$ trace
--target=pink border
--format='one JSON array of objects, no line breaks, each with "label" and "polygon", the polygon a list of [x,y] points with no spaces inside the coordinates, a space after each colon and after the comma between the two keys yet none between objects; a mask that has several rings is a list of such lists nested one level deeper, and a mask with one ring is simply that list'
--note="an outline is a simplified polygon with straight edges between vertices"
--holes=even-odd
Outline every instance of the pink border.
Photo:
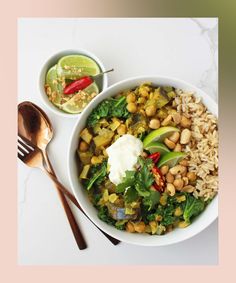
[{"label": "pink border", "polygon": [[[230,159],[230,148],[234,148],[233,142],[226,121],[221,120],[222,138],[224,135],[224,159],[220,159],[221,176],[220,183],[221,191],[227,192],[227,188],[231,187],[230,193],[221,194],[220,211],[224,212],[220,218],[220,262],[218,266],[211,267],[205,266],[152,266],[92,267],[23,267],[17,266],[17,243],[16,239],[17,233],[16,190],[17,184],[16,177],[16,153],[16,110],[17,100],[16,96],[17,90],[16,80],[17,76],[16,61],[17,17],[22,16],[72,17],[87,16],[121,16],[123,10],[123,17],[137,9],[137,14],[143,14],[146,10],[134,5],[130,7],[131,1],[123,9],[117,6],[117,2],[112,4],[113,6],[107,7],[110,1],[85,1],[67,0],[63,6],[63,1],[48,0],[34,1],[27,0],[15,1],[7,1],[1,3],[1,56],[1,62],[4,68],[0,68],[0,76],[2,80],[2,93],[8,96],[8,107],[1,108],[1,117],[4,122],[7,118],[7,123],[2,123],[2,133],[6,133],[1,138],[1,149],[6,148],[10,150],[2,150],[1,174],[4,178],[1,188],[2,192],[2,201],[0,206],[1,224],[1,274],[2,282],[35,282],[71,282],[76,281],[83,282],[122,282],[146,282],[156,280],[166,282],[214,282],[232,282],[235,277],[234,267],[235,235],[235,227],[232,222],[234,218],[234,202],[236,191],[232,182],[234,164]],[[158,5],[160,1],[156,1],[157,7],[152,4],[147,11],[152,15],[155,9],[160,16],[164,16],[165,12],[172,8]],[[225,84],[224,92],[225,98],[229,90],[229,84]],[[220,111],[227,113],[227,108]],[[147,0],[144,5],[148,7]],[[202,7],[203,12],[207,7]]]}]

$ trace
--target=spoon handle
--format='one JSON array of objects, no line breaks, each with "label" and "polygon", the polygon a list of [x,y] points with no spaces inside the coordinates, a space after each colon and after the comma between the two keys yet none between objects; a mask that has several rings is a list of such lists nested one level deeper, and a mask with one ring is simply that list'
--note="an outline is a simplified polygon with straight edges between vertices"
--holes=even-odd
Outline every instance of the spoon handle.
[{"label": "spoon handle", "polygon": [[87,215],[83,210],[74,196],[59,182],[57,178],[54,170],[51,164],[46,152],[43,152],[43,154],[45,158],[45,162],[48,168],[48,169],[45,168],[47,174],[54,182],[59,190],[66,195],[89,220],[97,227],[112,244],[116,245],[120,243],[120,241],[114,238],[106,233],[97,226]]},{"label": "spoon handle", "polygon": [[[66,214],[73,233],[78,246],[80,250],[86,249],[87,247],[87,245],[85,241],[81,231],[76,222],[75,218],[67,201],[64,194],[66,190],[68,192],[66,189],[62,190],[59,188],[59,184],[60,184],[55,175],[54,177],[50,172],[48,172],[47,168],[44,167],[44,169],[47,174],[55,183],[58,190],[57,190],[64,209]],[[43,152],[43,156],[44,154],[46,164],[50,164],[51,168],[52,168],[46,153],[45,155]],[[67,193],[66,193],[67,195],[69,194]]]}]

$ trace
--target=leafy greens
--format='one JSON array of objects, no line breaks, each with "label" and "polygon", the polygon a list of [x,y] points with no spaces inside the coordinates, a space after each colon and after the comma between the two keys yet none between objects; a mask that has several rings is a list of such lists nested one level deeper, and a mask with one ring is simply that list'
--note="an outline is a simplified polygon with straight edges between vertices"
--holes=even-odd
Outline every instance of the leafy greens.
[{"label": "leafy greens", "polygon": [[122,118],[128,118],[129,114],[128,110],[126,108],[127,104],[125,95],[119,98],[110,98],[103,101],[95,108],[89,116],[87,122],[89,127],[94,127],[98,121],[102,118],[109,118],[113,117]]},{"label": "leafy greens", "polygon": [[152,209],[159,201],[160,196],[159,192],[150,190],[151,185],[154,181],[154,178],[150,170],[152,168],[153,164],[151,159],[145,159],[140,157],[138,160],[138,163],[140,167],[138,171],[127,171],[122,183],[116,186],[116,193],[124,193],[125,199],[127,203],[137,200],[139,197],[143,197],[143,204],[149,208],[147,209]]},{"label": "leafy greens", "polygon": [[95,165],[91,167],[89,174],[91,177],[87,182],[87,190],[89,190],[91,189],[93,185],[97,185],[101,184],[106,176],[107,172],[107,162],[103,162],[102,164]]},{"label": "leafy greens", "polygon": [[196,199],[194,196],[187,194],[186,195],[187,198],[185,207],[183,216],[185,221],[189,223],[190,223],[191,217],[193,217],[198,215],[204,210],[205,206],[204,201],[200,199]]}]

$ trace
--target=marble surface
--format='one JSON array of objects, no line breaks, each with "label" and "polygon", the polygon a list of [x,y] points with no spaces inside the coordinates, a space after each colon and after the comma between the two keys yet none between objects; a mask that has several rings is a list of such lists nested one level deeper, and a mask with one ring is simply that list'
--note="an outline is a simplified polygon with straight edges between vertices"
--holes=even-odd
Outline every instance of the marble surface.
[{"label": "marble surface", "polygon": [[[39,94],[38,79],[40,70],[46,59],[54,53],[66,49],[87,49],[96,54],[103,62],[106,68],[115,67],[115,72],[109,75],[109,85],[128,77],[139,75],[160,75],[177,77],[193,84],[204,90],[217,101],[218,81],[218,24],[216,18],[204,18],[118,19],[31,19],[19,19],[18,24],[18,101],[30,100],[36,103],[46,111],[50,118],[54,127],[55,136],[48,148],[50,157],[55,170],[63,183],[69,187],[66,165],[67,143],[76,119],[67,119],[57,116],[44,107]],[[218,263],[218,239],[217,235],[218,225],[216,221],[209,227],[198,235],[184,242],[164,247],[140,247],[123,243],[118,246],[114,247],[107,240],[75,207],[71,206],[86,238],[89,248],[81,252],[77,248],[56,192],[52,183],[44,173],[36,169],[30,169],[18,160],[18,263],[25,265],[77,265],[124,264],[168,265],[193,264],[214,265]]]}]

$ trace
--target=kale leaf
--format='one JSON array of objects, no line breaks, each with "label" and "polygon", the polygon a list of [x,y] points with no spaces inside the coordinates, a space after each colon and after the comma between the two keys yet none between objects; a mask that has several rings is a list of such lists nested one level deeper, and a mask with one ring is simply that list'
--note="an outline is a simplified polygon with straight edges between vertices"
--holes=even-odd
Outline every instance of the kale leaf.
[{"label": "kale leaf", "polygon": [[117,222],[116,220],[115,227],[119,230],[125,230],[125,225],[126,227],[127,220],[118,220]]},{"label": "kale leaf", "polygon": [[89,116],[87,122],[88,126],[90,127],[94,127],[98,121],[102,118],[109,118],[113,117],[122,118],[126,118],[130,115],[126,107],[127,105],[126,98],[125,96],[121,96],[121,97],[116,99],[112,98],[107,99],[101,102],[92,112]]},{"label": "kale leaf", "polygon": [[189,194],[186,194],[186,198],[187,198],[185,207],[183,216],[185,221],[190,223],[191,217],[199,215],[204,209],[205,208],[204,201],[200,199],[197,199],[193,196]]},{"label": "kale leaf", "polygon": [[89,174],[91,177],[87,182],[87,187],[86,185],[87,190],[89,190],[91,189],[93,185],[97,185],[101,184],[104,180],[107,174],[107,163],[105,160],[103,163],[96,165],[92,166],[89,172]]},{"label": "kale leaf", "polygon": [[109,224],[114,226],[116,221],[109,215],[108,208],[105,206],[100,206],[98,209],[98,215],[99,219],[100,219],[105,222]]}]

